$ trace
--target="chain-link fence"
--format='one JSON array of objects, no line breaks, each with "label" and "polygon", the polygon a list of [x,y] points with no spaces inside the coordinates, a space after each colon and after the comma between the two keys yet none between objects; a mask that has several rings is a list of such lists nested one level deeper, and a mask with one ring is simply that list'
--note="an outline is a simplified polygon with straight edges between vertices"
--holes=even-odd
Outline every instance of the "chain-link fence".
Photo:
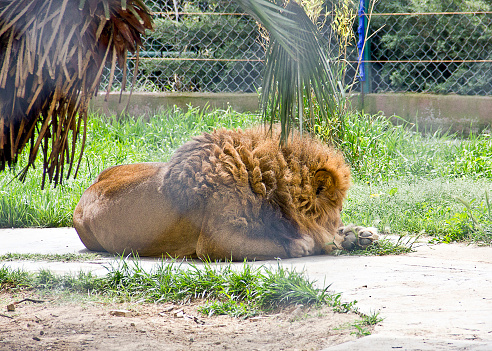
[{"label": "chain-link fence", "polygon": [[474,94],[490,94],[492,90],[492,2],[479,0],[416,0],[398,1],[382,0],[377,2],[370,23],[371,42],[370,49],[372,81],[371,86],[373,92],[398,91]]},{"label": "chain-link fence", "polygon": [[[492,87],[492,0],[378,0],[369,18],[369,57],[366,65],[367,79],[366,86],[370,92],[402,91],[407,92],[428,92],[490,95]],[[144,91],[254,92],[260,87],[264,53],[264,42],[256,22],[242,11],[232,0],[194,0],[187,2],[180,0],[148,0],[147,4],[154,13],[155,31],[144,41],[144,49],[140,52],[139,71],[134,89]],[[333,55],[338,55],[338,46],[334,44],[331,24],[335,17],[334,7],[348,2],[355,16],[359,0],[327,0],[323,32]],[[347,69],[346,83],[353,81],[357,68],[357,50],[354,36],[345,56],[349,65]],[[131,80],[135,57],[128,59],[129,85]],[[120,72],[116,77],[116,89],[121,86]],[[355,34],[358,20],[356,16],[353,26]],[[361,89],[357,83],[352,89]],[[371,9],[372,1],[366,1]]]},{"label": "chain-link fence", "polygon": [[[263,63],[264,50],[256,22],[242,11],[233,1],[227,0],[197,1],[167,0],[151,0],[146,2],[153,13],[155,31],[149,34],[144,43],[144,49],[140,52],[138,72],[136,79],[135,89],[142,91],[194,91],[217,92],[254,92],[261,84],[261,74]],[[128,86],[132,78],[132,72],[135,62],[135,57],[130,57],[128,70],[129,74]]]}]

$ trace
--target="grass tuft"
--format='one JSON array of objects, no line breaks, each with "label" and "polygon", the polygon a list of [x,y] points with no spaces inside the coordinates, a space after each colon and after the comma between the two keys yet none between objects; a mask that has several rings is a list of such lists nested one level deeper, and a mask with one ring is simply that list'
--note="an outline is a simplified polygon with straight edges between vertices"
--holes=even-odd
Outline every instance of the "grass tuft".
[{"label": "grass tuft", "polygon": [[6,290],[12,290],[27,289],[32,287],[32,274],[22,270],[18,269],[14,270],[4,266],[0,266],[0,292]]},{"label": "grass tuft", "polygon": [[333,307],[334,311],[344,313],[356,311],[355,302],[346,303],[341,301],[341,295],[330,292],[328,287],[318,288],[315,281],[310,281],[304,273],[284,268],[280,264],[273,268],[261,266],[256,267],[246,263],[241,266],[226,264],[217,265],[205,262],[199,265],[192,263],[187,264],[173,260],[163,263],[150,272],[143,269],[139,260],[120,259],[108,267],[108,273],[103,277],[97,277],[89,273],[80,272],[77,276],[69,275],[57,275],[47,270],[42,270],[35,274],[27,273],[20,270],[14,270],[4,267],[0,268],[0,286],[4,289],[33,289],[63,291],[95,295],[102,295],[121,301],[135,301],[153,303],[185,303],[197,301],[207,301],[199,310],[206,315],[226,314],[237,317],[248,317],[294,305],[313,306],[319,307],[325,305]]},{"label": "grass tuft", "polygon": [[368,315],[362,314],[361,315],[362,319],[358,321],[356,321],[353,325],[356,329],[356,331],[351,333],[354,334],[358,337],[366,336],[371,334],[370,330],[367,329],[367,327],[374,326],[383,321],[384,320],[383,318],[379,316],[380,312],[374,312]]},{"label": "grass tuft", "polygon": [[[198,266],[192,263],[182,267],[180,263],[174,261],[162,265],[154,272],[149,273],[145,272],[137,261],[130,264],[125,260],[120,260],[117,267],[113,267],[108,271],[107,290],[122,299],[139,300],[143,299],[149,302],[188,301],[200,299],[214,299],[222,302],[229,301],[222,309],[230,308],[232,302],[240,304],[245,301],[252,303],[254,309],[270,310],[293,304],[314,305],[319,305],[327,303],[330,296],[326,289],[315,288],[315,283],[307,280],[304,274],[286,269],[279,265],[276,269],[261,267],[256,268],[245,263],[240,271],[232,265],[216,266],[208,263]],[[219,305],[215,304],[209,308],[219,310]]]},{"label": "grass tuft", "polygon": [[382,238],[377,241],[373,243],[368,247],[364,249],[358,249],[351,251],[342,251],[342,254],[349,255],[377,256],[394,255],[402,254],[412,252],[413,250],[412,248],[414,244],[422,235],[410,236],[400,235],[396,242],[391,238]]},{"label": "grass tuft", "polygon": [[456,200],[461,203],[465,207],[462,213],[458,213],[449,220],[449,224],[455,223],[458,230],[456,230],[444,239],[443,241],[447,242],[461,240],[459,241],[470,240],[479,244],[489,245],[492,244],[492,206],[490,202],[488,190],[487,192],[486,190],[484,198],[485,201],[479,202],[475,199],[468,201],[460,197],[456,197]]},{"label": "grass tuft", "polygon": [[248,305],[248,304],[241,301],[227,300],[223,301],[219,300],[214,300],[216,301],[208,302],[203,306],[198,307],[198,311],[204,315],[210,316],[217,315],[227,315],[238,318],[239,317],[246,318],[255,316],[261,313],[259,310],[252,305]]}]

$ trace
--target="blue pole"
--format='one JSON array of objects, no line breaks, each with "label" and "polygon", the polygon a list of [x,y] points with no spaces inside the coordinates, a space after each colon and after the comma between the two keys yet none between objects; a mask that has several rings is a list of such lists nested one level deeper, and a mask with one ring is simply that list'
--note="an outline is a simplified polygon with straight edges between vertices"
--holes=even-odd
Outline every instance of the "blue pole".
[{"label": "blue pole", "polygon": [[359,55],[358,54],[359,77],[361,82],[365,82],[366,78],[365,71],[365,63],[363,62],[364,58],[364,46],[366,27],[365,15],[366,11],[365,6],[365,0],[360,0],[358,14],[359,18],[358,31],[358,40],[357,44]]},{"label": "blue pole", "polygon": [[359,9],[358,13],[359,17],[358,36],[358,41],[357,45],[359,52],[359,72],[358,72],[360,79],[363,93],[371,93],[371,69],[369,61],[370,61],[370,42],[368,38],[366,41],[366,35],[368,31],[368,16],[367,16],[369,5],[370,0],[360,0],[359,5]]}]

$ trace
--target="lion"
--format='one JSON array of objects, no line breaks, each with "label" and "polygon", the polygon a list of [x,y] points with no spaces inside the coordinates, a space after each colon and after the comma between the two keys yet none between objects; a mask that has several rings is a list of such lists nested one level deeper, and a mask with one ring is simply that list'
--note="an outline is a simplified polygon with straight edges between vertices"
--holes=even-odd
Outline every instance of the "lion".
[{"label": "lion", "polygon": [[295,133],[289,137],[289,143],[280,143],[278,130],[267,130],[264,126],[243,130],[221,129],[199,135],[178,148],[167,163],[142,163],[113,166],[101,172],[90,187],[84,192],[74,212],[73,220],[74,226],[83,244],[90,250],[119,254],[132,253],[141,256],[163,256],[177,258],[195,258],[236,261],[299,257],[331,253],[335,250],[349,250],[366,247],[378,239],[376,229],[342,225],[341,216],[342,206],[351,182],[349,168],[340,152],[312,137]]}]

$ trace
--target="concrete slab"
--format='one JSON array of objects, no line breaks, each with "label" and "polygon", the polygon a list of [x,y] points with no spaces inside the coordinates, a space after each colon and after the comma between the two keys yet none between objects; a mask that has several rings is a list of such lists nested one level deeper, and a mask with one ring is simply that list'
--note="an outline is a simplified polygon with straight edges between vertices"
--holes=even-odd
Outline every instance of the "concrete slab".
[{"label": "concrete slab", "polygon": [[[311,279],[316,279],[320,285],[331,284],[332,291],[341,292],[345,301],[357,300],[359,309],[364,313],[379,312],[384,321],[377,326],[374,335],[327,349],[335,350],[492,350],[492,248],[461,244],[447,244],[432,245],[423,243],[416,246],[416,251],[407,255],[377,257],[343,256],[320,256],[283,260],[279,264],[306,272]],[[11,253],[82,253],[87,252],[73,228],[54,229],[0,229],[0,254]],[[90,262],[50,262],[28,261],[1,262],[1,265],[33,271],[49,269],[57,273],[75,273],[81,270],[101,275],[107,272],[106,267],[115,262],[110,256]],[[160,261],[155,259],[141,259],[141,267],[151,270]],[[264,261],[253,264],[259,265],[276,266],[278,261]]]},{"label": "concrete slab", "polygon": [[492,348],[492,344],[488,342],[477,342],[446,339],[448,340],[431,339],[414,337],[386,337],[378,334],[374,334],[369,336],[328,348],[322,351],[356,351],[360,350],[369,351],[393,351],[397,350],[428,351],[490,351]]},{"label": "concrete slab", "polygon": [[0,255],[8,253],[20,253],[24,254],[28,253],[39,254],[57,254],[74,253],[89,252],[81,242],[74,228],[14,228],[10,229],[0,229]]}]

